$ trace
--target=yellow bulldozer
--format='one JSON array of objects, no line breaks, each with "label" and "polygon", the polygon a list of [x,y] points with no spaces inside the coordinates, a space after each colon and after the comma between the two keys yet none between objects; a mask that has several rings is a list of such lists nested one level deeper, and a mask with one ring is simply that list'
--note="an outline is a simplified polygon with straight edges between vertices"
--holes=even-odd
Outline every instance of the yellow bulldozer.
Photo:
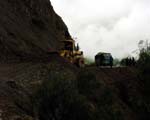
[{"label": "yellow bulldozer", "polygon": [[75,45],[75,41],[71,39],[69,40],[63,40],[62,42],[62,46],[60,52],[59,51],[60,56],[64,57],[66,59],[73,64],[74,64],[79,67],[84,67],[84,62],[83,51],[80,51],[79,49],[79,45],[77,45],[79,44]]}]

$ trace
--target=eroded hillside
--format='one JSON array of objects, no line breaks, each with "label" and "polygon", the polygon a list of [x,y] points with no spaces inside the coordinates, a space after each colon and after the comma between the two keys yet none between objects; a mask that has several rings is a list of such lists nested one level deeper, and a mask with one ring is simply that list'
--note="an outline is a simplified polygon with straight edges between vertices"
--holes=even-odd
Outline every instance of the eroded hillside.
[{"label": "eroded hillside", "polygon": [[70,37],[68,30],[66,26],[62,20],[54,11],[49,0],[1,0],[0,3],[0,18],[1,16],[0,23],[0,49],[1,61],[3,57],[4,58],[7,59],[7,57],[22,56],[28,55],[33,56],[37,56],[42,55],[50,49],[52,50],[56,50],[60,48],[60,40],[62,40],[66,37]]}]

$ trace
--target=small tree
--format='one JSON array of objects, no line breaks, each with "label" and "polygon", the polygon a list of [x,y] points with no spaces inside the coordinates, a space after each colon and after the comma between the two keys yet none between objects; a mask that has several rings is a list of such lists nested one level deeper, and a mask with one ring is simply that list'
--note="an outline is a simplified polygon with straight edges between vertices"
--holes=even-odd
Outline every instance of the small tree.
[{"label": "small tree", "polygon": [[148,40],[144,41],[145,40],[140,40],[138,44],[138,45],[140,52],[141,53],[146,52],[146,53],[150,52],[150,45]]},{"label": "small tree", "polygon": [[146,116],[147,117],[150,119],[149,112],[150,114],[150,106],[149,108],[150,104],[150,94],[149,96],[150,90],[150,86],[149,88],[150,84],[150,49],[149,49],[150,47],[148,43],[149,42],[146,42],[146,46],[141,49],[140,50],[139,58],[138,63],[139,74],[141,81],[142,79],[143,88],[144,100],[146,101],[147,107],[148,112]]}]

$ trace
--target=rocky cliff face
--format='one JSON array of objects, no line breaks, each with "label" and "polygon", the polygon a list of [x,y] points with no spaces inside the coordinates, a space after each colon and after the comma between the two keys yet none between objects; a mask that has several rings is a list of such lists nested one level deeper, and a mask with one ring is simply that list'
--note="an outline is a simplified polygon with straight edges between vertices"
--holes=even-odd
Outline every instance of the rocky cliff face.
[{"label": "rocky cliff face", "polygon": [[0,3],[0,52],[1,58],[5,58],[5,59],[11,56],[23,56],[27,54],[30,55],[34,56],[38,56],[48,51],[48,49],[55,50],[59,49],[60,47],[60,40],[64,39],[66,37],[70,37],[68,30],[66,26],[62,20],[54,11],[49,0],[1,0]]}]

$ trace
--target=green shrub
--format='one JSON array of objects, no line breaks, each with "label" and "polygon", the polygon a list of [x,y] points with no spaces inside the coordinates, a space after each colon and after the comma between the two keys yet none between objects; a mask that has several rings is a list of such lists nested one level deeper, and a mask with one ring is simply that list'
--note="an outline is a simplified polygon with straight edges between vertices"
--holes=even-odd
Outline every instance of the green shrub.
[{"label": "green shrub", "polygon": [[49,80],[43,82],[43,83],[37,92],[35,99],[35,110],[38,115],[40,120],[89,120],[91,119],[90,115],[91,115],[88,102],[87,101],[85,97],[79,94],[78,93],[76,86],[73,80],[67,79],[63,76],[65,75],[61,73],[58,74],[54,73],[51,73],[50,76]]},{"label": "green shrub", "polygon": [[[143,84],[144,84],[144,89],[146,90],[145,93],[149,93],[150,91],[150,86],[149,88],[150,84],[150,56],[149,52],[142,52],[140,55],[138,62],[138,64],[139,74]],[[148,94],[149,99],[150,97],[150,95]]]},{"label": "green shrub", "polygon": [[88,100],[96,106],[94,106],[95,108],[93,120],[123,120],[123,113],[120,108],[116,105],[117,103],[117,102],[112,92],[112,90],[100,82],[100,80],[96,78],[96,75],[94,73],[86,71],[81,71],[78,76],[78,81],[77,85],[78,87],[79,93],[87,97]]},{"label": "green shrub", "polygon": [[81,71],[79,75],[78,74],[77,83],[78,89],[80,93],[80,94],[87,95],[85,96],[93,95],[97,88],[98,89],[100,86],[100,82],[97,80],[95,75],[91,72],[85,71]]}]

